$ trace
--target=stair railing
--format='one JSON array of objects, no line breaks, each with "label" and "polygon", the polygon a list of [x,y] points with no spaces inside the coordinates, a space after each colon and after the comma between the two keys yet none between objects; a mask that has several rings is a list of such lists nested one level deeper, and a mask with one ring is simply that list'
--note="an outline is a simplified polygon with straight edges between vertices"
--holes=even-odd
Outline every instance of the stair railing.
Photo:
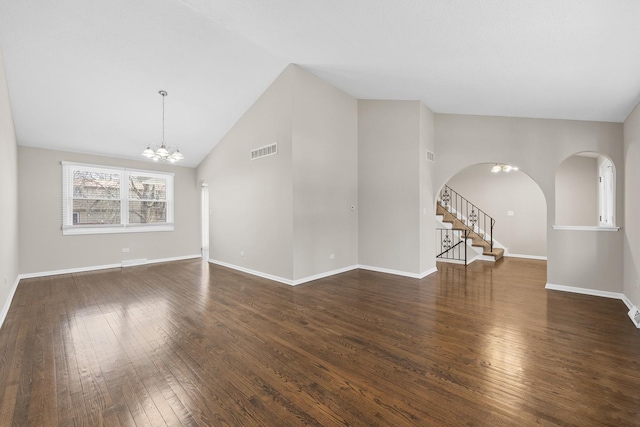
[{"label": "stair railing", "polygon": [[468,262],[467,253],[467,246],[466,241],[469,236],[470,230],[461,230],[442,228],[436,228],[436,241],[439,246],[437,253],[436,258],[452,260],[464,261],[464,265],[466,266]]},{"label": "stair railing", "polygon": [[495,223],[494,219],[465,198],[445,184],[439,195],[439,200],[442,206],[466,225],[469,227],[485,241],[489,244],[492,252],[493,250],[493,230]]}]

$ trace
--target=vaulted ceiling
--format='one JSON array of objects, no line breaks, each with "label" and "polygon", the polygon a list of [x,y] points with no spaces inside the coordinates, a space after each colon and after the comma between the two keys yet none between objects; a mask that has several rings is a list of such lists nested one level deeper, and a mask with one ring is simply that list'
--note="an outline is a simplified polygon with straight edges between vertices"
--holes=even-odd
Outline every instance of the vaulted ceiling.
[{"label": "vaulted ceiling", "polygon": [[598,1],[590,0],[464,0],[95,0],[0,0],[0,37],[18,139],[21,145],[135,158],[147,144],[160,142],[162,102],[158,90],[166,90],[166,142],[178,145],[186,158],[184,165],[196,166],[289,63],[297,64],[357,98],[422,100],[433,112],[622,122],[640,99],[640,2],[633,0]]}]

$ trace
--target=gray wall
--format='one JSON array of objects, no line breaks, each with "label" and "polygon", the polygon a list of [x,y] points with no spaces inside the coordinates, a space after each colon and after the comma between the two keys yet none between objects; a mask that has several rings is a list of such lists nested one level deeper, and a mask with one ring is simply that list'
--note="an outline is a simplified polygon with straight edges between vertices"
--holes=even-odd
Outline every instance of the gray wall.
[{"label": "gray wall", "polygon": [[[357,100],[298,67],[292,67],[294,80],[293,131],[293,235],[294,279],[299,279],[358,264],[358,236],[357,105]],[[330,259],[332,253],[336,258]],[[351,210],[352,204],[356,210]]]},{"label": "gray wall", "polygon": [[0,203],[0,322],[2,322],[4,313],[11,289],[16,281],[19,273],[18,205],[18,168],[16,139],[9,96],[1,51],[0,52],[0,154]]},{"label": "gray wall", "polygon": [[[358,252],[357,179],[357,101],[350,96],[294,65],[290,65],[275,81],[198,167],[198,179],[208,183],[210,192],[210,252],[211,259],[288,280],[297,280],[356,265]],[[278,141],[278,154],[253,161],[249,160],[249,150]]]},{"label": "gray wall", "polygon": [[550,227],[555,223],[555,173],[559,164],[573,154],[586,151],[598,152],[610,158],[615,165],[617,185],[616,225],[621,226],[625,223],[622,206],[624,184],[623,139],[622,124],[597,122],[435,114],[436,152],[438,156],[436,164],[436,188],[439,188],[453,176],[467,167],[479,163],[504,163],[518,166],[540,186],[547,202],[547,282],[554,284],[622,293],[622,282],[623,232],[578,231],[554,230]]},{"label": "gray wall", "polygon": [[359,264],[414,274],[421,274],[435,266],[434,251],[432,165],[427,165],[425,149],[433,147],[433,114],[418,101],[392,101],[358,100],[358,143],[359,221]]},{"label": "gray wall", "polygon": [[[624,193],[625,205],[625,216],[627,220],[623,229],[624,233],[624,293],[636,307],[640,307],[640,221],[636,220],[640,217],[640,106],[636,106],[624,123],[624,144],[625,160],[624,175],[626,184]],[[617,177],[621,173],[617,171]]]},{"label": "gray wall", "polygon": [[576,155],[568,158],[559,165],[556,173],[555,190],[556,213],[555,220],[557,225],[586,226],[598,226],[598,169],[597,158],[580,156]]},{"label": "gray wall", "polygon": [[[126,160],[99,156],[25,147],[19,147],[18,154],[20,199],[19,203],[20,225],[20,274],[27,274],[114,264],[124,260],[146,258],[150,260],[195,255],[200,253],[199,191],[196,184],[195,169],[141,161]],[[63,236],[61,231],[62,175],[61,161],[174,172],[175,202],[175,230],[171,232],[126,233],[95,235],[71,235]],[[130,253],[122,253],[122,248],[130,248]]]},{"label": "gray wall", "polygon": [[[484,211],[496,220],[494,231],[494,238],[508,249],[510,254],[533,256],[546,256],[546,240],[547,228],[546,201],[540,187],[529,177],[525,173],[518,171],[491,173],[492,164],[479,164],[465,169],[453,177],[447,184],[454,190]],[[508,211],[513,211],[514,216],[508,216]]]},{"label": "gray wall", "polygon": [[[293,86],[293,67],[289,66],[281,74],[206,157],[197,168],[198,180],[208,183],[210,208],[210,255],[211,259],[287,279],[293,278],[293,259],[292,255],[293,235],[292,130]],[[278,142],[278,154],[250,161],[250,150],[274,143]]]}]

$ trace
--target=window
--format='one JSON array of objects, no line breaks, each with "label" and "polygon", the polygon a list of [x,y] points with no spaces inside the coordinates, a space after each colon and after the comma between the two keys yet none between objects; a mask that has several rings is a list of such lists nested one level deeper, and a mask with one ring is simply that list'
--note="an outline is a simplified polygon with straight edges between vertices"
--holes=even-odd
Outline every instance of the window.
[{"label": "window", "polygon": [[159,231],[173,231],[173,174],[63,162],[63,202],[62,200],[63,220],[62,230],[64,235]]}]

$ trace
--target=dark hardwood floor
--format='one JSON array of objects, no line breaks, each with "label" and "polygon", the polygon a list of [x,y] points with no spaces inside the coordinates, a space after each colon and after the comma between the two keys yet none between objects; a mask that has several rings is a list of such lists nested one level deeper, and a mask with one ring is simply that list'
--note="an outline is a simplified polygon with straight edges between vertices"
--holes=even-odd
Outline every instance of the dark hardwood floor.
[{"label": "dark hardwood floor", "polygon": [[479,262],[466,267],[441,263],[438,273],[420,280],[358,270],[292,288],[197,260],[25,280],[21,281],[0,335],[0,425],[122,426],[201,425],[226,426],[348,425],[353,426],[523,426],[535,425],[586,426],[640,426],[640,330],[634,328],[621,301],[545,290],[546,264],[542,261],[504,259],[493,266]]}]

